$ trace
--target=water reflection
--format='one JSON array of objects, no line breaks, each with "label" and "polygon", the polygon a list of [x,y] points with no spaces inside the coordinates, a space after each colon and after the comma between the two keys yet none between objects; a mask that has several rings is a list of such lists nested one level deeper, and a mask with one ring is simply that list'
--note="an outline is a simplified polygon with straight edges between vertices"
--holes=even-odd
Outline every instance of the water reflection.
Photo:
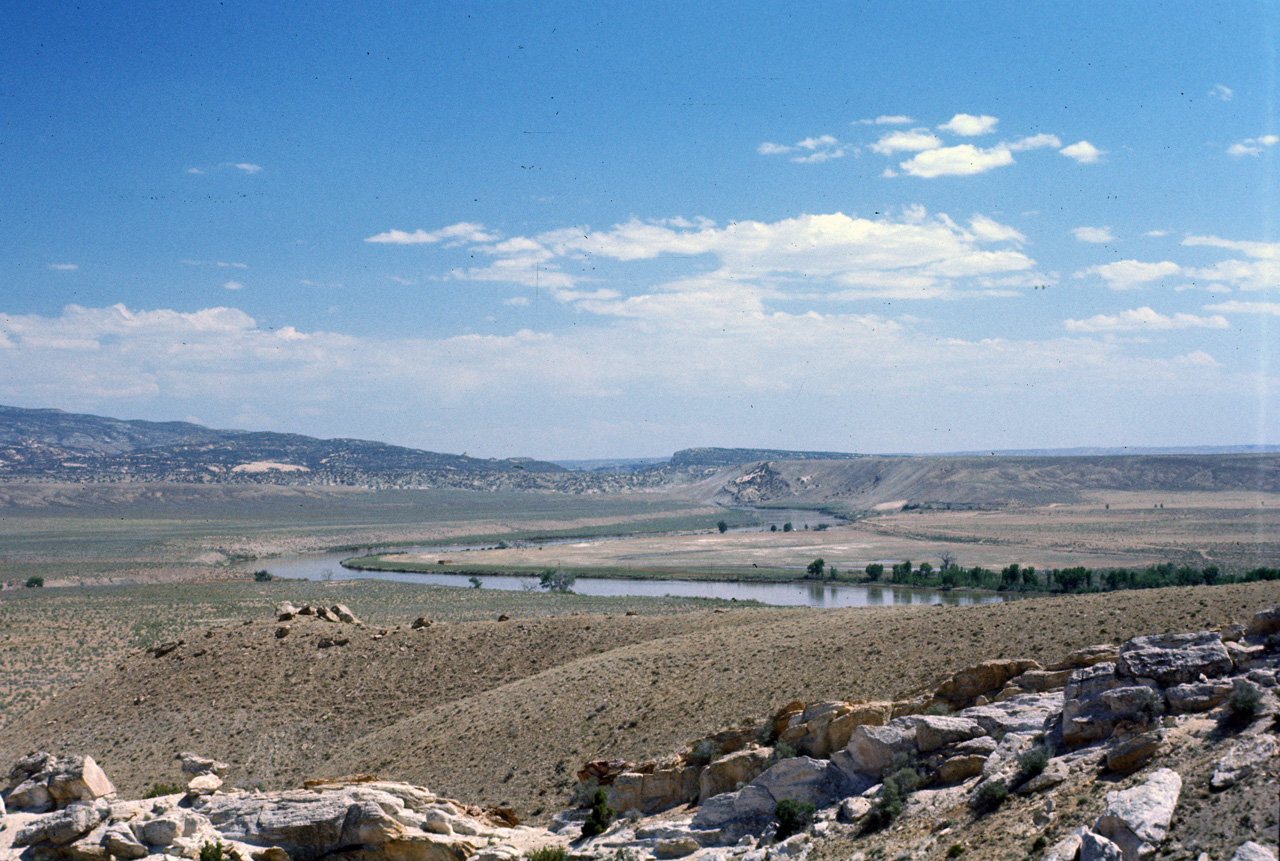
[{"label": "water reflection", "polygon": [[[885,584],[842,584],[799,581],[783,583],[724,582],[679,580],[637,580],[606,578],[578,578],[573,590],[581,594],[602,596],[699,597],[756,601],[773,605],[824,608],[919,604],[964,605],[1001,602],[1015,596],[899,587]],[[340,554],[261,561],[253,565],[281,578],[321,580],[376,579],[471,588],[470,575],[433,573],[354,571],[340,567],[340,560],[363,554],[356,550]],[[478,575],[482,588],[516,591],[536,588],[537,578],[503,575]]]}]

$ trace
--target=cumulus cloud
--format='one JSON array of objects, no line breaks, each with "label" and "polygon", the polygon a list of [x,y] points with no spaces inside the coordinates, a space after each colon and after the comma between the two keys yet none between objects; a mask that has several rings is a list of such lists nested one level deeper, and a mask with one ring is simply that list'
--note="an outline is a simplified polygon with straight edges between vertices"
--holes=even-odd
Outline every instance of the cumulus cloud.
[{"label": "cumulus cloud", "polygon": [[420,228],[411,233],[402,230],[394,229],[366,238],[365,242],[388,244],[431,244],[447,240],[454,240],[458,243],[481,243],[497,241],[499,237],[486,230],[483,225],[467,222],[460,222],[432,232],[426,231]]},{"label": "cumulus cloud", "polygon": [[1193,277],[1230,284],[1241,290],[1258,290],[1280,287],[1280,243],[1228,240],[1213,236],[1189,235],[1181,242],[1185,246],[1215,247],[1242,253],[1248,260],[1233,259],[1221,261],[1211,266],[1187,270]]},{"label": "cumulus cloud", "polygon": [[1245,156],[1260,156],[1266,148],[1273,146],[1280,141],[1280,136],[1271,134],[1244,140],[1230,146],[1227,150],[1227,154],[1237,158]]},{"label": "cumulus cloud", "polygon": [[1221,84],[1217,84],[1209,91],[1209,95],[1222,101],[1231,101],[1234,95],[1233,89]]},{"label": "cumulus cloud", "polygon": [[68,263],[53,263],[48,264],[48,268],[57,271],[74,271],[78,269],[78,264]]},{"label": "cumulus cloud", "polygon": [[1153,263],[1144,262],[1133,259],[1128,259],[1106,264],[1091,266],[1075,274],[1078,279],[1094,274],[1104,280],[1112,290],[1129,290],[1164,278],[1184,273],[1182,267],[1170,261],[1164,261]]},{"label": "cumulus cloud", "polygon": [[1061,154],[1083,164],[1097,163],[1103,152],[1087,141],[1082,140],[1058,150]]},{"label": "cumulus cloud", "polygon": [[1067,319],[1064,324],[1067,330],[1081,332],[1099,332],[1145,330],[1168,330],[1194,328],[1225,329],[1229,327],[1229,323],[1224,317],[1216,315],[1204,317],[1185,313],[1176,313],[1172,315],[1161,314],[1148,307],[1144,307],[1122,311],[1117,315],[1108,315],[1100,314],[1084,320]]},{"label": "cumulus cloud", "polygon": [[989,133],[994,129],[998,122],[997,118],[987,115],[977,116],[958,112],[949,122],[938,126],[939,129],[946,130],[961,136],[975,136]]},{"label": "cumulus cloud", "polygon": [[1059,148],[1063,145],[1056,135],[1045,133],[1021,138],[1006,145],[1012,151],[1024,151],[1042,148]]},{"label": "cumulus cloud", "polygon": [[926,150],[898,166],[906,173],[923,178],[934,178],[940,176],[961,176],[977,174],[1014,163],[1013,157],[1008,147],[1002,144],[984,149],[967,144]]},{"label": "cumulus cloud", "polygon": [[232,165],[236,168],[248,174],[255,174],[262,171],[263,169],[260,165],[243,162]]},{"label": "cumulus cloud", "polygon": [[915,152],[933,149],[942,145],[942,140],[926,129],[915,129],[908,131],[896,131],[884,135],[875,143],[870,145],[870,149],[882,155],[888,156],[898,152]]},{"label": "cumulus cloud", "polygon": [[865,119],[858,121],[860,124],[873,125],[902,125],[911,124],[915,121],[909,116],[905,115],[882,115],[872,119]]},{"label": "cumulus cloud", "polygon": [[1011,241],[1023,244],[1026,240],[1024,235],[1010,226],[1001,224],[986,216],[978,214],[972,217],[969,222],[970,231],[979,239],[985,241]]},{"label": "cumulus cloud", "polygon": [[797,154],[789,160],[795,163],[819,163],[844,156],[847,148],[840,146],[837,138],[828,134],[806,138],[791,145],[785,145],[768,142],[761,143],[757,148],[757,152],[762,155],[780,155],[795,152],[800,149],[808,154]]},{"label": "cumulus cloud", "polygon": [[1115,238],[1111,232],[1109,227],[1095,227],[1083,226],[1075,228],[1071,231],[1075,238],[1079,241],[1089,243],[1103,244],[1115,241]]}]

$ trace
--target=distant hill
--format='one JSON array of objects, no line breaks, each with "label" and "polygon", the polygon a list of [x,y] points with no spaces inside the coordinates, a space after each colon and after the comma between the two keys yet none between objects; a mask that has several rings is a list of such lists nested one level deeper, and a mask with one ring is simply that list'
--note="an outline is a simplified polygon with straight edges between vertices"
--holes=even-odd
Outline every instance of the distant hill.
[{"label": "distant hill", "polygon": [[358,439],[322,439],[296,434],[213,429],[190,423],[125,420],[46,409],[26,409],[0,405],[0,478],[52,478],[72,480],[271,481],[350,483],[441,483],[442,477],[455,476],[470,479],[507,473],[560,475],[567,471],[556,464],[524,458],[484,459],[425,451]]},{"label": "distant hill", "polygon": [[702,447],[680,450],[671,456],[670,465],[674,467],[716,467],[738,465],[762,461],[837,460],[858,458],[868,456],[853,453],[810,451],[795,451],[771,449]]}]

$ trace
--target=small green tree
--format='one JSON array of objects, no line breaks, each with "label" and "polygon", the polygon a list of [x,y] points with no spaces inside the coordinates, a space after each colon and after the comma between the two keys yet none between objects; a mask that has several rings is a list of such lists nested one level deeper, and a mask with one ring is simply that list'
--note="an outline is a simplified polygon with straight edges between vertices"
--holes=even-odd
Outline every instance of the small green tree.
[{"label": "small green tree", "polygon": [[607,792],[603,788],[599,788],[594,791],[591,809],[583,825],[581,834],[583,838],[589,838],[604,833],[613,822],[617,813],[607,805]]},{"label": "small green tree", "polygon": [[468,579],[474,589],[478,589],[482,588],[482,582],[478,576],[473,575]]},{"label": "small green tree", "polygon": [[865,566],[865,571],[868,581],[877,581],[883,576],[884,570],[883,564],[877,563],[873,563]]},{"label": "small green tree", "polygon": [[823,558],[817,558],[807,565],[807,577],[814,579],[822,579],[825,568],[825,562]]},{"label": "small green tree", "polygon": [[793,526],[791,522],[785,522],[783,528],[783,532],[789,532],[793,531]]},{"label": "small green tree", "polygon": [[40,588],[44,586],[44,577],[37,575],[33,575],[26,580],[25,585],[26,588]]},{"label": "small green tree", "polygon": [[722,535],[728,531],[729,526],[725,520],[720,520],[717,525],[718,530]]},{"label": "small green tree", "polygon": [[264,569],[256,570],[253,575],[255,582],[269,582],[273,580],[273,575],[268,571]]},{"label": "small green tree", "polygon": [[539,585],[545,590],[565,593],[570,591],[576,580],[576,575],[556,569],[547,569],[539,576]]}]

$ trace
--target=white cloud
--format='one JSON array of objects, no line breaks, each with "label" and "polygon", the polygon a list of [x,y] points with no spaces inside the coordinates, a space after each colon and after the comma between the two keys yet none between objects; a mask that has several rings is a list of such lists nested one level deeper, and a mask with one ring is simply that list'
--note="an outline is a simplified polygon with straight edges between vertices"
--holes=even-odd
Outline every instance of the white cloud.
[{"label": "white cloud", "polygon": [[250,163],[235,163],[234,167],[248,174],[255,174],[262,171],[263,168],[259,165]]},{"label": "white cloud", "polygon": [[48,268],[57,271],[73,271],[78,270],[78,265],[70,263],[54,263],[48,264]]},{"label": "white cloud", "polygon": [[1181,242],[1185,246],[1217,247],[1242,253],[1250,260],[1225,260],[1208,267],[1186,270],[1193,277],[1231,284],[1242,290],[1256,290],[1280,287],[1280,242],[1275,243],[1228,240],[1213,236],[1189,235]]},{"label": "white cloud", "polygon": [[975,136],[989,133],[994,129],[998,122],[997,118],[987,115],[977,116],[963,113],[959,113],[946,123],[938,126],[939,129],[946,130],[961,136]]},{"label": "white cloud", "polygon": [[1063,145],[1056,135],[1045,133],[1021,138],[1006,145],[1012,151],[1024,151],[1041,148],[1059,148]]},{"label": "white cloud", "polygon": [[1012,241],[1023,244],[1026,240],[1024,235],[1012,227],[1001,224],[986,216],[977,213],[969,221],[970,231],[979,239],[985,241]]},{"label": "white cloud", "polygon": [[483,225],[467,222],[460,222],[432,232],[426,231],[420,228],[412,233],[396,229],[365,238],[365,242],[389,244],[432,244],[448,239],[455,240],[452,244],[493,242],[499,240],[498,236],[486,230]]},{"label": "white cloud", "polygon": [[1258,302],[1231,300],[1226,302],[1218,303],[1205,306],[1205,310],[1223,313],[1264,314],[1275,316],[1280,316],[1280,302]]},{"label": "white cloud", "polygon": [[199,266],[214,266],[220,268],[226,268],[247,269],[249,265],[239,262],[211,261],[206,261],[189,259],[185,259],[181,261],[186,265]]},{"label": "white cloud", "polygon": [[870,149],[882,155],[888,156],[898,152],[915,152],[932,149],[941,146],[942,142],[938,137],[925,129],[914,129],[909,131],[895,131],[884,135],[875,143],[870,145]]},{"label": "white cloud", "polygon": [[1234,95],[1233,90],[1224,85],[1218,84],[1209,91],[1209,95],[1222,101],[1231,101]]},{"label": "white cloud", "polygon": [[235,281],[228,281],[223,284],[224,288],[233,291],[237,291],[241,290],[245,287],[242,283]]},{"label": "white cloud", "polygon": [[199,175],[205,173],[202,169],[194,167],[186,169],[186,173],[195,175]]},{"label": "white cloud", "polygon": [[1084,226],[1075,228],[1071,231],[1077,240],[1082,242],[1102,244],[1114,242],[1115,238],[1111,232],[1109,227],[1097,227]]},{"label": "white cloud", "polygon": [[961,176],[982,173],[998,167],[1013,164],[1014,160],[1008,147],[1002,144],[986,149],[978,148],[968,144],[928,150],[919,153],[911,159],[898,165],[904,172],[921,178],[934,178],[940,176]]},{"label": "white cloud", "polygon": [[873,119],[864,119],[857,121],[858,124],[871,125],[902,125],[911,124],[915,121],[909,116],[903,115],[882,115]]},{"label": "white cloud", "polygon": [[1153,230],[1146,231],[1143,235],[1147,237],[1154,237],[1156,238],[1166,236],[1168,231],[1155,229]]},{"label": "white cloud", "polygon": [[503,300],[503,304],[515,307],[528,307],[531,303],[528,298],[521,296],[511,297]]},{"label": "white cloud", "polygon": [[1233,157],[1254,156],[1260,156],[1266,147],[1273,146],[1280,141],[1280,136],[1274,135],[1265,135],[1255,138],[1246,139],[1229,147],[1226,152]]},{"label": "white cloud", "polygon": [[1107,264],[1092,266],[1076,273],[1077,278],[1096,275],[1104,280],[1112,290],[1127,290],[1174,275],[1182,274],[1183,270],[1178,264],[1168,261],[1149,263],[1131,259],[1126,259]]},{"label": "white cloud", "polygon": [[410,286],[416,283],[415,281],[395,275],[387,275],[386,278],[403,286]]},{"label": "white cloud", "polygon": [[1182,241],[1181,245],[1224,248],[1241,252],[1250,258],[1269,260],[1280,260],[1280,242],[1269,243],[1265,242],[1226,240],[1215,236],[1197,235],[1188,235]]},{"label": "white cloud", "polygon": [[1167,330],[1195,328],[1225,329],[1229,327],[1228,321],[1219,315],[1203,317],[1185,313],[1176,313],[1171,316],[1161,314],[1145,306],[1140,308],[1122,311],[1117,315],[1106,315],[1100,314],[1085,320],[1067,319],[1064,324],[1067,330],[1081,332],[1097,332],[1143,330]]},{"label": "white cloud", "polygon": [[1099,159],[1103,152],[1087,141],[1082,140],[1059,150],[1060,154],[1071,158],[1079,163],[1086,164],[1096,163]]},{"label": "white cloud", "polygon": [[806,138],[790,146],[767,142],[760,144],[757,148],[757,152],[762,155],[780,155],[802,150],[808,151],[807,155],[796,155],[789,160],[797,164],[820,163],[846,155],[846,148],[839,145],[838,139],[831,135],[825,134],[819,136]]}]

